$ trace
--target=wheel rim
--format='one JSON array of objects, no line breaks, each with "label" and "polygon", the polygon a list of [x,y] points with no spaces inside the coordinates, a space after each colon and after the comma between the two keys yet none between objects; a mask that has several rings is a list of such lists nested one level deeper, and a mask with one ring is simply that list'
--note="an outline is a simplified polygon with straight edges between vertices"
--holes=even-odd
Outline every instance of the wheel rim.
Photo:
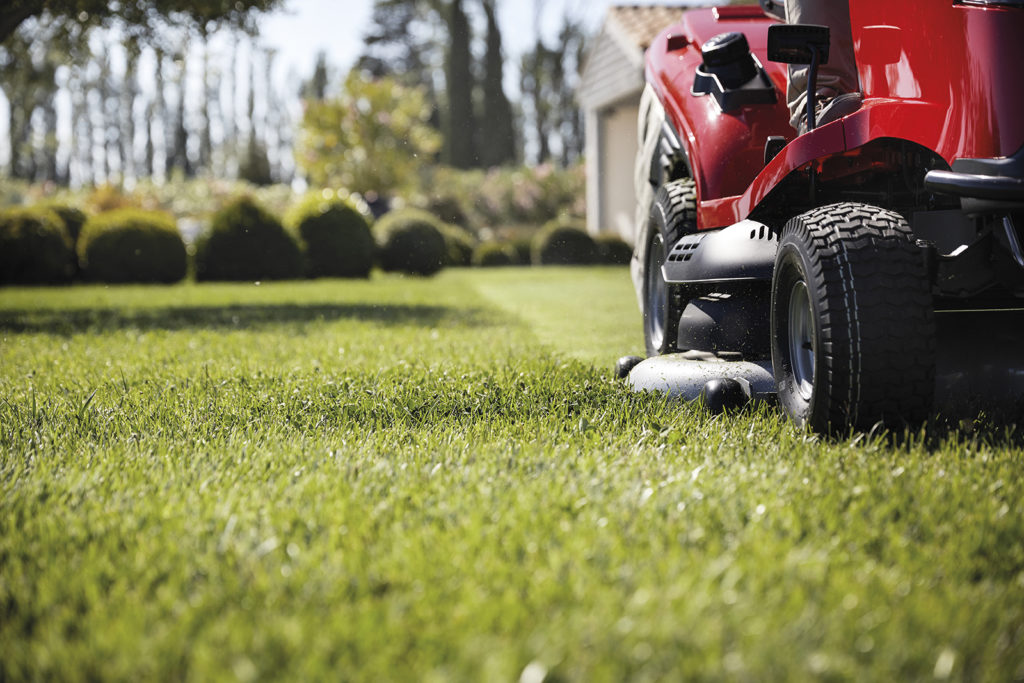
[{"label": "wheel rim", "polygon": [[808,288],[802,279],[793,284],[789,297],[788,336],[790,361],[794,380],[797,390],[803,399],[809,401],[813,394],[815,361],[814,354],[814,336],[813,313]]},{"label": "wheel rim", "polygon": [[665,335],[667,312],[667,286],[662,276],[662,268],[664,264],[664,243],[661,235],[656,232],[649,243],[646,273],[647,285],[647,299],[646,304],[648,336],[653,346],[658,349],[662,347]]}]

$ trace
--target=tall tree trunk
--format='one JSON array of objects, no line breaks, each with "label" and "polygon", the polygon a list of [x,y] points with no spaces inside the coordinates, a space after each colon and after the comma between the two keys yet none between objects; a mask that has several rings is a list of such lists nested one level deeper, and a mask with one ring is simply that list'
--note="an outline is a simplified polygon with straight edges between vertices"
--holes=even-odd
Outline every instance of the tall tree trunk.
[{"label": "tall tree trunk", "polygon": [[200,134],[198,168],[209,173],[212,160],[212,141],[210,128],[211,120],[211,77],[210,48],[208,36],[204,31],[202,35],[203,56],[202,71],[201,129]]},{"label": "tall tree trunk", "polygon": [[[279,147],[279,128],[275,119],[278,112],[273,81],[273,68],[276,51],[268,48],[263,51],[264,57],[264,114],[262,123],[263,127],[263,138],[268,155],[270,177],[275,180],[280,177],[279,156],[276,151]],[[273,157],[269,154],[271,150],[275,150]],[[275,144],[271,145],[272,139]]]},{"label": "tall tree trunk", "polygon": [[187,177],[192,177],[195,173],[188,155],[188,142],[189,134],[186,119],[187,79],[189,44],[186,39],[183,46],[178,70],[176,76],[176,109],[172,131],[172,168],[177,168]]},{"label": "tall tree trunk", "polygon": [[236,35],[232,42],[230,67],[227,75],[228,83],[227,89],[228,95],[228,106],[225,112],[224,124],[225,175],[233,175],[237,178],[238,168],[238,137],[237,116],[238,110],[237,105],[239,90],[238,68],[239,64],[239,45],[240,41]]},{"label": "tall tree trunk", "polygon": [[172,161],[170,157],[172,148],[171,127],[171,122],[166,100],[166,80],[164,74],[164,67],[165,55],[161,49],[157,48],[154,50],[155,56],[155,70],[154,75],[155,85],[153,107],[153,116],[150,122],[151,135],[152,137],[152,127],[156,121],[160,121],[163,140],[160,146],[163,156],[163,172],[159,174],[156,160],[157,156],[154,143],[154,154],[149,176],[154,177],[160,175],[166,177],[170,169]]},{"label": "tall tree trunk", "polygon": [[462,7],[462,0],[451,0],[448,16],[448,24],[450,45],[447,56],[446,71],[446,85],[448,97],[448,108],[444,133],[444,161],[457,168],[470,168],[480,161],[472,138],[475,130],[472,99],[473,83],[470,47],[471,37],[468,19]]},{"label": "tall tree trunk", "polygon": [[[99,95],[99,129],[102,140],[101,163],[101,170],[104,182],[111,182],[112,173],[110,147],[112,142],[111,133],[117,135],[116,103],[111,107],[112,92],[111,73],[109,54],[105,51],[101,51],[99,58],[99,73],[97,87],[97,91]],[[114,123],[110,121],[111,108],[115,116]]]},{"label": "tall tree trunk", "polygon": [[486,50],[484,68],[483,101],[483,118],[479,129],[482,166],[490,167],[514,162],[516,154],[516,144],[512,108],[503,88],[504,68],[500,28],[497,22],[495,0],[482,0],[487,22]]},{"label": "tall tree trunk", "polygon": [[86,79],[82,85],[84,91],[83,104],[82,129],[83,152],[82,161],[83,184],[90,185],[95,185],[97,181],[97,172],[95,156],[95,130],[93,118],[94,112],[92,100],[90,96],[93,89]]},{"label": "tall tree trunk", "polygon": [[21,170],[20,149],[20,119],[22,115],[20,109],[14,96],[14,89],[9,87],[5,92],[8,102],[8,133],[9,159],[9,175],[13,178],[19,178]]},{"label": "tall tree trunk", "polygon": [[155,163],[155,142],[154,127],[156,124],[156,105],[151,101],[146,104],[144,121],[145,131],[144,168],[147,170],[150,178],[154,177],[156,168]]},{"label": "tall tree trunk", "polygon": [[123,138],[121,149],[123,154],[122,169],[122,176],[135,178],[139,175],[136,160],[135,148],[136,128],[135,108],[139,90],[138,81],[138,62],[140,51],[138,40],[130,37],[125,43],[125,53],[126,61],[124,79],[122,90],[121,110]]},{"label": "tall tree trunk", "polygon": [[54,83],[48,91],[43,94],[41,105],[43,130],[42,131],[42,144],[40,150],[40,168],[43,180],[55,183],[59,182],[58,163],[57,159],[58,151],[57,114],[55,101],[56,93],[56,84]]}]

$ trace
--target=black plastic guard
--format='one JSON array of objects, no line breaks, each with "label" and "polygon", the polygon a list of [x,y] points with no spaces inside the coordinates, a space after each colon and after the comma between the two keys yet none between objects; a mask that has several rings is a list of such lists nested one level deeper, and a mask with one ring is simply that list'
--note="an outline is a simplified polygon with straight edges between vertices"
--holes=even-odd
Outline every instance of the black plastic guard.
[{"label": "black plastic guard", "polygon": [[755,56],[751,55],[756,67],[756,74],[748,82],[736,87],[729,87],[723,84],[718,76],[710,72],[702,65],[696,69],[694,82],[691,91],[693,96],[712,95],[723,112],[729,113],[746,106],[762,104],[774,104],[777,100],[776,90],[769,76]]},{"label": "black plastic guard", "polygon": [[778,244],[778,235],[767,226],[752,220],[745,220],[728,227],[685,235],[670,250],[663,268],[665,282],[677,284],[693,284],[756,281],[771,281]]},{"label": "black plastic guard", "polygon": [[1024,146],[1010,157],[981,159],[965,158],[955,160],[950,171],[932,170],[925,175],[924,186],[931,192],[960,196],[964,210],[973,213],[1010,208],[1019,209],[1024,203]]}]

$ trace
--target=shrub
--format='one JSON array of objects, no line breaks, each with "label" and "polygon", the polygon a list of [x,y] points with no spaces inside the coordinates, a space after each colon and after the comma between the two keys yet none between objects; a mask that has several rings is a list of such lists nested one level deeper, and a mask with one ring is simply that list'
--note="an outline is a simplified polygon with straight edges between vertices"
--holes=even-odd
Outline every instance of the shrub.
[{"label": "shrub", "polygon": [[61,220],[70,237],[73,248],[77,245],[80,235],[85,224],[87,222],[88,216],[84,211],[71,205],[58,203],[52,203],[45,206],[55,212]]},{"label": "shrub", "polygon": [[386,271],[397,271],[421,275],[430,275],[439,271],[445,264],[447,257],[447,246],[443,233],[443,224],[428,213],[414,209],[401,209],[385,215],[375,226],[380,247],[379,256],[381,267]]},{"label": "shrub", "polygon": [[307,277],[331,277],[366,278],[370,275],[376,250],[376,246],[366,216],[356,199],[344,193],[336,194],[328,190],[321,193],[311,194],[290,211],[287,223],[301,237],[304,260],[304,271]]},{"label": "shrub", "polygon": [[109,183],[97,187],[89,194],[87,202],[89,207],[97,213],[101,213],[118,209],[127,208],[139,208],[137,200],[133,197],[126,195],[117,187]]},{"label": "shrub", "polygon": [[421,207],[444,222],[465,229],[471,227],[471,222],[461,200],[453,193],[431,195]]},{"label": "shrub", "polygon": [[187,269],[187,256],[184,243],[172,217],[167,213],[135,209],[120,209],[95,216],[85,223],[78,245],[78,253],[83,275],[86,279],[111,283],[140,282],[169,283],[184,279]]},{"label": "shrub", "polygon": [[479,245],[474,251],[472,259],[472,265],[480,267],[485,267],[508,266],[513,265],[519,262],[518,255],[511,244],[499,242],[486,242]]},{"label": "shrub", "polygon": [[509,243],[516,255],[516,259],[515,263],[518,265],[527,266],[531,264],[532,260],[532,252],[533,236],[520,236],[511,240]]},{"label": "shrub", "polygon": [[12,208],[0,212],[0,283],[25,284],[57,283],[69,281],[74,271],[74,254],[69,236],[59,216],[51,210],[43,207],[30,208]]},{"label": "shrub", "polygon": [[613,265],[628,265],[631,261],[633,249],[629,244],[618,235],[610,234],[601,234],[596,237],[595,241],[600,262],[604,264]]},{"label": "shrub", "polygon": [[209,230],[197,240],[195,261],[197,280],[219,280],[236,281],[299,278],[302,268],[301,252],[296,238],[284,229],[279,219],[267,211],[252,198],[245,196],[232,201],[213,216]]},{"label": "shrub", "polygon": [[476,239],[469,233],[457,225],[445,223],[442,228],[442,234],[446,243],[446,266],[462,267],[471,265],[473,253],[476,246]]},{"label": "shrub", "polygon": [[555,220],[546,225],[533,241],[532,260],[534,264],[545,265],[582,265],[595,263],[597,259],[597,246],[580,222]]}]

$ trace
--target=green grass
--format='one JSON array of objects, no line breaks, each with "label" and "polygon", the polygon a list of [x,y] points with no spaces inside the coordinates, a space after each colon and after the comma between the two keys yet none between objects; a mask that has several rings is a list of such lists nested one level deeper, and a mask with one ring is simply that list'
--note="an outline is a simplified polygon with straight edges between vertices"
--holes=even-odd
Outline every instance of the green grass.
[{"label": "green grass", "polygon": [[148,679],[539,680],[709,679],[1006,680],[1024,677],[1024,490],[1020,436],[1014,427],[971,422],[955,432],[938,426],[897,439],[865,434],[825,443],[795,428],[768,407],[726,417],[628,392],[609,372],[615,357],[640,349],[639,318],[624,269],[452,271],[430,280],[381,277],[362,282],[0,290],[0,679]]}]

